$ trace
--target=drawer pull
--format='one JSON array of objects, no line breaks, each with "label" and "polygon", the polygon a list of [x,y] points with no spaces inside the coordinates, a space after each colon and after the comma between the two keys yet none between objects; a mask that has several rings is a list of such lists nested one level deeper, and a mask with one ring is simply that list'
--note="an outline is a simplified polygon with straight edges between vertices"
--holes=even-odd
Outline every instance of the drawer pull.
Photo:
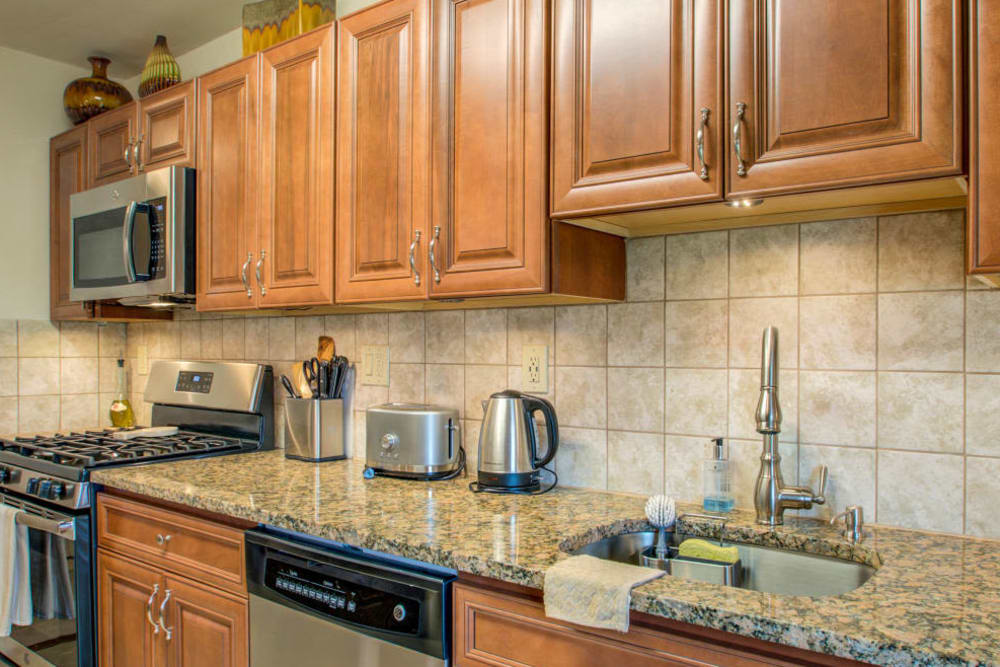
[{"label": "drawer pull", "polygon": [[166,546],[169,542],[171,540],[172,536],[168,534],[167,535],[157,534],[156,541],[159,546]]},{"label": "drawer pull", "polygon": [[172,591],[168,588],[165,592],[165,597],[159,608],[159,618],[158,622],[160,627],[164,632],[166,641],[170,640],[172,636],[172,628],[169,628],[165,625],[164,618],[165,609],[171,597]]},{"label": "drawer pull", "polygon": [[146,606],[146,618],[148,623],[152,626],[154,634],[158,634],[159,628],[152,617],[152,606],[155,598],[159,591],[159,585],[155,584]]}]

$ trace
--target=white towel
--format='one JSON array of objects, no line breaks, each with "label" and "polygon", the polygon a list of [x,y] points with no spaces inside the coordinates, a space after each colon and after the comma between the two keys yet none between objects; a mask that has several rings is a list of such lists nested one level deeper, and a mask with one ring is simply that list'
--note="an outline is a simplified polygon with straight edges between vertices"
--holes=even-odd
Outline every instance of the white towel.
[{"label": "white towel", "polygon": [[581,555],[567,558],[550,567],[544,575],[544,603],[546,616],[586,626],[616,630],[623,633],[628,632],[631,589],[664,575],[664,571]]},{"label": "white towel", "polygon": [[0,503],[0,637],[9,636],[12,624],[21,625],[28,625],[32,623],[32,606],[30,582],[30,557],[27,527],[19,525],[16,520],[20,510]]}]

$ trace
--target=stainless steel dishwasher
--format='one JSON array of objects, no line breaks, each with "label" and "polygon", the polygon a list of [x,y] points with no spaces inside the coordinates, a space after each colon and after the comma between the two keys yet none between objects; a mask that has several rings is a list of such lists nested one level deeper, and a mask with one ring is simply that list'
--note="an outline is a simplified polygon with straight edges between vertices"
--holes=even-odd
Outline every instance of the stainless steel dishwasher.
[{"label": "stainless steel dishwasher", "polygon": [[304,541],[263,529],[246,532],[246,543],[250,632],[250,661],[251,667],[348,665],[362,667],[440,666],[449,664],[450,624],[450,584],[455,575],[422,568],[360,550]]}]

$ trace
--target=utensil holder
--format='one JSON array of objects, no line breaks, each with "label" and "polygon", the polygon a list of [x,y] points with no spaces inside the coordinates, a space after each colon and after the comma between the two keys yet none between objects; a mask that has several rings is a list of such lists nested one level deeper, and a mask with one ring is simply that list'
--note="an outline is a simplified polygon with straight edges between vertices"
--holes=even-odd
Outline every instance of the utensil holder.
[{"label": "utensil holder", "polygon": [[285,398],[285,458],[313,462],[320,462],[346,459],[345,440],[345,405],[343,399]]}]

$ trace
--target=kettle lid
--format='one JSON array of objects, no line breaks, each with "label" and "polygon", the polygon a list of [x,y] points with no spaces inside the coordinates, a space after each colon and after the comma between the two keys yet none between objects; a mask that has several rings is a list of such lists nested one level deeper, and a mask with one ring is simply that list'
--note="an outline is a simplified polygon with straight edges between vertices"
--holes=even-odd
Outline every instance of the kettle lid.
[{"label": "kettle lid", "polygon": [[521,392],[515,390],[509,389],[499,392],[493,393],[490,397],[491,399],[498,398],[522,398],[526,395]]}]

